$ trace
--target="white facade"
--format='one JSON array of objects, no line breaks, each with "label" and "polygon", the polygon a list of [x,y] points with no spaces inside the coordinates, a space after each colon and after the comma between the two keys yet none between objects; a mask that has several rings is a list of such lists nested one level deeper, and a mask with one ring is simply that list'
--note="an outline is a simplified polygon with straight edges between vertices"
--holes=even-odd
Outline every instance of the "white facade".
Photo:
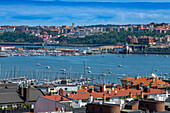
[{"label": "white facade", "polygon": [[0,46],[0,50],[2,51],[11,50],[9,49],[14,49],[16,47],[10,46]]},{"label": "white facade", "polygon": [[78,86],[74,85],[67,85],[63,86],[58,86],[56,87],[56,91],[60,91],[58,90],[63,89],[65,91],[70,91],[77,92]]}]

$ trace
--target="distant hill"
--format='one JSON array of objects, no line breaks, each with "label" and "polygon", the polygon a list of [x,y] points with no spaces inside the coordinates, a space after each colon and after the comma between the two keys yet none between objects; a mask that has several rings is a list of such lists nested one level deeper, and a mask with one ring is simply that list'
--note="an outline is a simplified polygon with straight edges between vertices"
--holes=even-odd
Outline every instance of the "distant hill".
[{"label": "distant hill", "polygon": [[3,42],[25,42],[30,43],[43,42],[43,39],[39,38],[40,37],[33,36],[29,34],[27,34],[23,32],[6,32],[0,35],[0,40],[1,44]]},{"label": "distant hill", "polygon": [[111,44],[116,44],[120,43],[121,44],[125,43],[125,39],[129,36],[137,36],[135,37],[144,36],[160,37],[167,35],[168,34],[170,34],[170,32],[166,33],[167,34],[159,33],[154,33],[148,32],[136,31],[128,32],[130,31],[124,32],[117,32],[111,31],[113,32],[103,33],[97,33],[93,35],[86,36],[85,38],[78,38],[80,37],[76,38],[62,37],[56,39],[56,41],[60,41],[61,45],[62,43],[69,44],[106,44],[104,45]]}]

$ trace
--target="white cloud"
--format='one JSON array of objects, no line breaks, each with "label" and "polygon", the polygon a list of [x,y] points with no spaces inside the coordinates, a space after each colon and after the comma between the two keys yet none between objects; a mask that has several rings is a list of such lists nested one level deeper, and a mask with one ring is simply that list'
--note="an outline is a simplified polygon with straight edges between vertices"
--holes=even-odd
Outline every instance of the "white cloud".
[{"label": "white cloud", "polygon": [[148,23],[153,21],[156,22],[170,22],[170,8],[163,9],[163,8],[157,7],[153,9],[152,8],[148,8],[144,9],[143,6],[132,8],[127,7],[118,8],[111,5],[112,6],[96,6],[94,7],[85,5],[75,6],[70,5],[62,6],[56,4],[47,6],[46,5],[28,4],[20,4],[16,6],[17,5],[10,5],[6,4],[8,5],[0,5],[0,18],[1,24],[17,24],[44,25],[56,25],[68,24],[74,22],[78,25],[91,24],[115,24],[144,23]]}]

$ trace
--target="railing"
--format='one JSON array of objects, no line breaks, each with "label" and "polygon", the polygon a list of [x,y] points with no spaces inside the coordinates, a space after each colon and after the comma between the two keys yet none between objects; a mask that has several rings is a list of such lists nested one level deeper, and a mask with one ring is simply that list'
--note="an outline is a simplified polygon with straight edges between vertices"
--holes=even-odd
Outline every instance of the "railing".
[{"label": "railing", "polygon": [[30,112],[30,108],[21,108],[17,109],[12,109],[6,110],[8,109],[2,110],[0,110],[0,113],[17,113]]}]

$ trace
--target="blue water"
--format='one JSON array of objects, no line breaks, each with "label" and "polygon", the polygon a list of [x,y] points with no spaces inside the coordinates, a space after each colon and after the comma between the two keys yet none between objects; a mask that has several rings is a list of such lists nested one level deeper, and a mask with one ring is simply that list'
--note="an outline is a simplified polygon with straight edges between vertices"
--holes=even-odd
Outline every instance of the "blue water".
[{"label": "blue water", "polygon": [[[160,70],[154,73],[160,74],[169,73],[170,73],[170,55],[166,58],[165,55],[158,55],[160,56],[152,55],[147,55],[149,56],[141,55],[126,55],[126,58],[119,57],[119,55],[117,54],[107,54],[105,55],[101,55],[81,56],[57,56],[59,57],[51,56],[34,56],[28,57],[16,56],[12,56],[5,58],[0,58],[1,70],[2,68],[1,74],[1,78],[17,77],[26,76],[30,78],[37,78],[44,79],[47,77],[51,79],[60,76],[69,76],[73,78],[77,78],[84,74],[84,62],[85,60],[86,67],[90,67],[90,69],[86,69],[86,76],[90,77],[94,77],[98,79],[98,83],[99,82],[103,81],[100,75],[102,73],[106,73],[105,82],[107,82],[114,83],[112,82],[120,83],[120,80],[118,80],[118,77],[122,77],[131,76],[135,77],[136,75],[147,76],[153,72],[155,68]],[[59,70],[63,68],[66,69],[66,74],[61,74],[63,73]],[[37,60],[37,58],[41,66],[36,66]],[[48,69],[47,70],[46,66],[50,66],[52,68]],[[118,67],[119,64],[123,65],[121,66],[123,67]],[[112,68],[109,71],[108,68]],[[88,71],[92,71],[89,74]],[[113,72],[110,75],[109,72]],[[169,75],[165,76],[169,78]],[[126,76],[123,75],[126,74]]]}]

